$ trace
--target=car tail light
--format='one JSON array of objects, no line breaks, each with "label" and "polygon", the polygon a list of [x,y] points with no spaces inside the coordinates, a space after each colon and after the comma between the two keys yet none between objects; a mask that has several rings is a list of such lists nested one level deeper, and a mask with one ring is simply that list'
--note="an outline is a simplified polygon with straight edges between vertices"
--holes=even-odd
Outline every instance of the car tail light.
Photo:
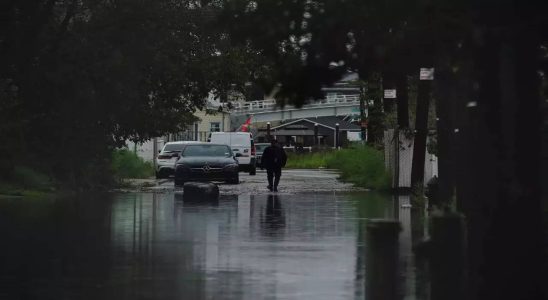
[{"label": "car tail light", "polygon": [[251,151],[251,155],[256,155],[256,150],[255,146],[252,146]]}]

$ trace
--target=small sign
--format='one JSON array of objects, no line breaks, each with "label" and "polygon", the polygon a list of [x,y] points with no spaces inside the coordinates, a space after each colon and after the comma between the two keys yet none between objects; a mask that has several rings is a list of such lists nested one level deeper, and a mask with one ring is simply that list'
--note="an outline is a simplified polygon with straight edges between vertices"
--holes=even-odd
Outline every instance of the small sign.
[{"label": "small sign", "polygon": [[388,89],[384,90],[384,98],[387,99],[393,99],[397,98],[396,93],[396,89]]},{"label": "small sign", "polygon": [[433,80],[434,78],[434,68],[421,68],[420,71],[420,80]]}]

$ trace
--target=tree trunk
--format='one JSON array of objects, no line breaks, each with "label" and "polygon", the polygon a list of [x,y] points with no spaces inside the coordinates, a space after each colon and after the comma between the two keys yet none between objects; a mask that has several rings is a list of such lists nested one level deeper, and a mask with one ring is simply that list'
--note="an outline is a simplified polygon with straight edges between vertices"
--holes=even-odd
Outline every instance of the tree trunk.
[{"label": "tree trunk", "polygon": [[475,60],[478,73],[479,89],[477,105],[468,107],[468,119],[464,143],[465,167],[464,178],[459,181],[459,196],[468,219],[470,271],[470,299],[542,299],[543,281],[541,273],[543,267],[542,220],[540,201],[540,104],[538,76],[536,72],[538,44],[528,32],[519,32],[506,40],[498,36],[488,35]]},{"label": "tree trunk", "polygon": [[405,128],[409,128],[409,120],[408,97],[408,82],[406,74],[398,74],[396,77],[397,101],[397,113],[398,125],[400,129]]},{"label": "tree trunk", "polygon": [[372,146],[376,146],[382,143],[383,136],[384,132],[384,128],[383,119],[384,115],[382,111],[382,83],[379,77],[373,74],[368,81],[368,87],[366,95],[368,99],[373,99],[373,105],[367,105],[368,109],[367,116],[368,121],[367,136],[367,140],[368,144]]},{"label": "tree trunk", "polygon": [[448,203],[452,198],[455,187],[455,154],[453,150],[455,146],[454,137],[459,132],[454,132],[456,128],[454,118],[454,112],[457,106],[456,87],[457,80],[452,72],[446,69],[442,70],[437,71],[434,91],[436,103],[437,123],[437,149],[439,188],[439,200],[442,203]]},{"label": "tree trunk", "polygon": [[397,90],[396,81],[396,76],[397,78],[396,72],[392,71],[387,71],[383,73],[382,81],[383,91],[382,89],[383,95],[383,108],[385,112],[385,113],[389,113],[393,111],[395,109],[396,103],[396,99],[388,98],[384,98],[384,90],[391,89],[396,89],[396,91],[398,97],[400,92],[401,91]]},{"label": "tree trunk", "polygon": [[428,127],[427,129],[428,121],[428,113],[431,94],[431,81],[421,80],[418,85],[418,91],[416,113],[416,121],[412,163],[411,182],[412,188],[418,187],[422,188],[424,184],[424,170],[426,146],[426,142]]}]

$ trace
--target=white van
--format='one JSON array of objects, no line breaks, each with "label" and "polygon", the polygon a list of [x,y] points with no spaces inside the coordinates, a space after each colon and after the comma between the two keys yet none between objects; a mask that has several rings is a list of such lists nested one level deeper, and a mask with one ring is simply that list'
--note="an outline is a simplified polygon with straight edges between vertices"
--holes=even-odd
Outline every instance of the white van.
[{"label": "white van", "polygon": [[239,166],[239,170],[249,172],[250,175],[256,175],[256,151],[253,136],[250,132],[212,132],[208,140],[209,142],[217,144],[224,144],[229,145],[238,160]]}]

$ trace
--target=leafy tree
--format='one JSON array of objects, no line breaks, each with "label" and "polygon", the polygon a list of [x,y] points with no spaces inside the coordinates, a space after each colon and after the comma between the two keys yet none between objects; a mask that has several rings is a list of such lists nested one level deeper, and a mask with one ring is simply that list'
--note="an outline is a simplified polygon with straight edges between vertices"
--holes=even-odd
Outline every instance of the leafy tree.
[{"label": "leafy tree", "polygon": [[[436,95],[439,133],[440,179],[445,200],[449,199],[455,189],[459,208],[468,217],[470,282],[469,295],[454,293],[460,299],[498,299],[502,298],[541,299],[541,277],[534,277],[542,264],[539,230],[542,226],[539,207],[540,191],[539,171],[540,149],[540,70],[546,71],[546,60],[541,60],[541,49],[548,39],[547,4],[508,0],[454,1],[332,1],[328,0],[283,2],[263,1],[226,0],[224,4],[235,36],[261,50],[263,54],[274,59],[276,68],[274,78],[282,85],[278,96],[284,101],[292,101],[299,104],[316,95],[318,87],[337,78],[341,69],[357,69],[363,81],[376,72],[383,74],[383,84],[405,90],[405,76],[417,74],[420,67],[435,67],[436,78],[431,89],[424,81],[418,91],[415,151],[421,157],[425,146],[427,112],[432,91]],[[416,168],[414,181],[421,181],[422,172]],[[505,272],[498,271],[501,263],[511,261],[511,265],[505,265]],[[514,232],[528,232],[532,234],[510,234]],[[400,124],[406,124],[401,113]],[[418,161],[414,165],[421,166],[424,162]]]},{"label": "leafy tree", "polygon": [[245,61],[254,57],[245,53],[246,47],[233,48],[223,32],[213,25],[218,9],[215,3],[200,3],[195,1],[147,0],[142,1],[120,0],[111,1],[93,0],[39,0],[3,1],[0,37],[0,79],[2,89],[0,111],[0,133],[5,142],[0,155],[0,167],[3,175],[17,164],[24,164],[41,169],[62,182],[71,186],[87,187],[100,183],[107,184],[111,150],[124,144],[127,139],[142,141],[164,133],[178,131],[194,120],[193,111],[204,106],[204,99],[211,90],[224,91],[228,82],[244,85],[251,73]]}]

